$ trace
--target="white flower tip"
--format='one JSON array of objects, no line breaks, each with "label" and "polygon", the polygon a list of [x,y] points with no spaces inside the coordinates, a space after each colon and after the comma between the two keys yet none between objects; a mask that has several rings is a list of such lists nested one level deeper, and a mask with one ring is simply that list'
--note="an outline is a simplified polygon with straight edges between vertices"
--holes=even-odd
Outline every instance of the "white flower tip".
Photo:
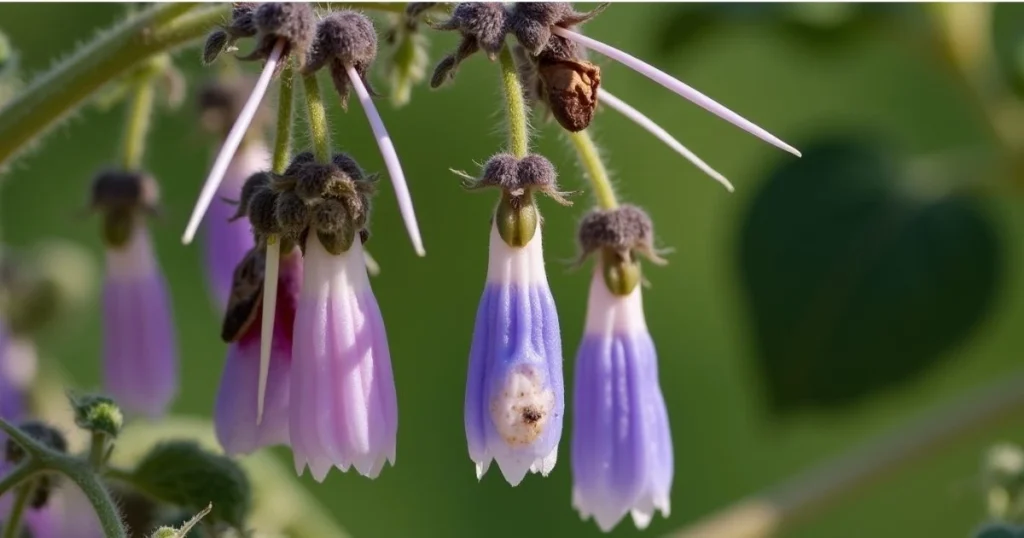
[{"label": "white flower tip", "polygon": [[358,73],[352,65],[346,65],[346,71],[370,124],[393,185],[401,214],[417,256],[423,257],[426,255],[423,245],[409,190],[396,151],[380,115]]},{"label": "white flower tip", "polygon": [[257,425],[261,425],[265,403],[266,389],[274,328],[280,256],[280,244],[276,236],[272,235],[267,239],[266,256],[266,261],[264,273],[262,311],[261,328],[260,361],[257,408]]},{"label": "white flower tip", "polygon": [[204,183],[182,238],[183,244],[187,245],[191,243],[207,210],[212,202],[227,169],[257,111],[279,61],[285,42],[279,39],[266,62],[264,68],[257,82],[225,140]]},{"label": "white flower tip", "polygon": [[482,480],[482,478],[487,471],[490,465],[490,460],[484,462],[475,462],[475,470],[478,481]]}]

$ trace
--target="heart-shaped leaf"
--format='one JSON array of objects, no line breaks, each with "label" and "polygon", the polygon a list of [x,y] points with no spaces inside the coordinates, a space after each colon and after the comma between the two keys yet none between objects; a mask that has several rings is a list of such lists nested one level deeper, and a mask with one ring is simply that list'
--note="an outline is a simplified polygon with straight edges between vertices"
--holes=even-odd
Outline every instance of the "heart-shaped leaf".
[{"label": "heart-shaped leaf", "polygon": [[783,412],[802,407],[841,407],[877,391],[913,379],[948,355],[949,350],[964,341],[991,307],[1001,272],[1001,248],[993,227],[975,199],[966,194],[922,195],[904,182],[897,161],[873,145],[849,137],[803,144],[804,158],[788,160],[771,172],[747,213],[741,232],[739,266],[753,318],[758,362],[774,411]]}]

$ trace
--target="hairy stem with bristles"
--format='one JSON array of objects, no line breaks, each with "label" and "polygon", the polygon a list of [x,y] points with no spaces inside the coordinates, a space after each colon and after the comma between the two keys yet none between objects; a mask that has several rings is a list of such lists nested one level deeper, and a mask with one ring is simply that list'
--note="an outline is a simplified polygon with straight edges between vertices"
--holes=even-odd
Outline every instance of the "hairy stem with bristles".
[{"label": "hairy stem with bristles", "polygon": [[509,151],[516,157],[520,159],[526,157],[529,151],[529,135],[527,117],[527,109],[518,73],[508,45],[502,47],[499,57],[501,69],[503,87],[507,108],[506,112],[508,125],[509,145]]},{"label": "hairy stem with bristles", "polygon": [[587,131],[583,130],[575,133],[568,133],[568,137],[576,152],[579,160],[593,189],[594,195],[601,209],[614,209],[619,206],[605,166],[598,149]]}]

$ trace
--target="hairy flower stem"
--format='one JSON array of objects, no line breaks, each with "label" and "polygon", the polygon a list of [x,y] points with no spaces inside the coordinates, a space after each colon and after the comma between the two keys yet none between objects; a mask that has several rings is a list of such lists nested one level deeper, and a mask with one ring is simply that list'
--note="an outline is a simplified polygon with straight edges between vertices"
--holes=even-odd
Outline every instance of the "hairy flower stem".
[{"label": "hairy flower stem", "polygon": [[17,492],[2,533],[2,538],[18,538],[21,526],[21,521],[29,500],[34,495],[35,485],[31,482],[27,482],[20,486]]},{"label": "hairy flower stem", "polygon": [[279,86],[276,129],[272,162],[272,171],[279,174],[283,172],[287,166],[291,150],[293,103],[294,71],[291,60],[287,61],[280,77]]},{"label": "hairy flower stem", "polygon": [[314,154],[317,161],[323,163],[329,162],[331,158],[330,143],[330,134],[323,102],[318,81],[314,73],[303,76],[310,136],[314,147]]},{"label": "hairy flower stem", "polygon": [[0,164],[5,164],[46,131],[82,104],[106,83],[126,73],[140,62],[157,53],[169,50],[200,37],[226,18],[231,8],[228,3],[192,12],[197,3],[169,3],[156,5],[130,17],[36,79],[0,110]]},{"label": "hairy flower stem", "polygon": [[603,209],[614,209],[619,206],[605,166],[597,147],[587,130],[574,133],[568,133],[568,137],[576,152],[580,163],[584,169],[587,177],[592,186],[598,205]]},{"label": "hairy flower stem", "polygon": [[91,503],[97,515],[105,537],[110,538],[126,538],[127,535],[115,503],[95,472],[88,463],[73,456],[52,450],[0,418],[0,429],[22,448],[26,455],[26,461],[0,480],[0,495],[23,482],[34,474],[42,472],[57,472],[65,475],[79,487]]},{"label": "hairy flower stem", "polygon": [[92,431],[91,436],[90,447],[88,459],[90,464],[94,470],[100,470],[106,461],[107,451],[107,441],[108,437],[105,433],[97,431]]},{"label": "hairy flower stem", "polygon": [[509,151],[516,157],[520,159],[526,157],[529,151],[529,134],[527,122],[527,110],[517,70],[509,48],[506,44],[501,50],[499,57],[501,69],[504,95],[506,99],[509,136]]},{"label": "hairy flower stem", "polygon": [[152,74],[148,72],[141,75],[135,85],[134,93],[131,100],[126,118],[123,145],[123,165],[126,171],[136,171],[141,169],[144,156],[146,138],[150,127],[153,108],[155,89],[152,83]]}]

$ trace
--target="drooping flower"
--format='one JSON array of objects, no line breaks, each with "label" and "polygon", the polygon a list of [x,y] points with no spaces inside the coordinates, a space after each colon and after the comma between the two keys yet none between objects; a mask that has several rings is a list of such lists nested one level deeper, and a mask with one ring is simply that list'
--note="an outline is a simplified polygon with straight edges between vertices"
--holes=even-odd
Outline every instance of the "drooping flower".
[{"label": "drooping flower", "polygon": [[542,247],[540,219],[534,200],[535,192],[547,194],[560,201],[565,201],[555,189],[555,171],[550,162],[537,154],[518,159],[509,154],[498,154],[486,162],[481,179],[468,185],[472,187],[497,187],[503,191],[491,228],[487,282],[478,308],[469,360],[465,401],[465,426],[470,457],[475,464],[478,478],[482,478],[492,460],[496,461],[506,480],[515,487],[529,471],[548,475],[555,466],[562,428],[564,401],[561,343],[557,311],[546,277]]},{"label": "drooping flower", "polygon": [[[231,294],[233,274],[236,266],[254,245],[248,219],[244,215],[236,216],[237,208],[233,202],[240,199],[242,187],[248,177],[257,172],[269,168],[270,154],[260,134],[260,129],[256,128],[243,138],[243,144],[231,159],[209,210],[210,215],[204,224],[204,260],[208,284],[219,308],[223,311]],[[251,89],[251,81],[244,79],[218,81],[204,87],[198,96],[201,122],[207,130],[221,137],[226,137],[233,123],[238,116]],[[254,120],[254,125],[260,125],[260,120]]]},{"label": "drooping flower", "polygon": [[354,11],[344,10],[332,13],[319,22],[309,63],[303,71],[308,75],[326,66],[343,105],[346,110],[350,84],[354,90],[367,117],[386,166],[396,197],[401,215],[415,251],[420,256],[426,255],[407,183],[392,140],[371,97],[367,75],[369,69],[377,55],[377,34],[372,22],[367,16]]},{"label": "drooping flower", "polygon": [[345,471],[354,466],[363,475],[375,478],[387,462],[395,462],[397,434],[397,402],[386,334],[381,314],[369,283],[363,246],[369,236],[366,229],[376,177],[366,175],[353,158],[337,153],[329,163],[317,162],[310,152],[297,155],[282,175],[273,177],[273,187],[255,189],[248,203],[248,213],[257,238],[275,234],[285,242],[303,245],[303,274],[294,321],[289,411],[289,435],[297,473],[302,473],[307,466],[315,480],[322,481],[333,466]]},{"label": "drooping flower", "polygon": [[302,257],[296,248],[282,257],[278,281],[274,331],[266,391],[265,405],[261,422],[257,420],[257,405],[259,374],[264,261],[261,249],[253,248],[238,265],[234,275],[233,293],[224,320],[221,338],[230,343],[213,414],[218,441],[228,454],[247,454],[263,447],[278,444],[289,444],[289,427],[290,375],[292,360],[292,337],[299,290],[302,282]]},{"label": "drooping flower", "polygon": [[152,177],[138,173],[111,170],[100,173],[94,182],[92,206],[103,215],[103,238],[106,245],[106,270],[103,293],[104,352],[104,382],[106,390],[118,403],[126,413],[156,418],[164,414],[178,391],[178,361],[171,306],[165,280],[154,254],[144,219],[155,207],[158,199],[157,184]]},{"label": "drooping flower", "polygon": [[493,61],[504,44],[505,36],[508,31],[508,13],[504,5],[498,2],[461,2],[456,5],[450,18],[442,23],[433,26],[436,30],[457,31],[461,34],[461,40],[455,52],[445,57],[436,67],[430,82],[431,87],[436,88],[453,78],[460,63],[476,52],[482,49],[489,58]]},{"label": "drooping flower", "polygon": [[[568,97],[571,104],[595,104],[600,101],[601,95],[587,70],[581,70],[580,65],[588,69],[594,65],[582,61],[581,55],[573,50],[576,45],[568,46],[564,41],[569,41],[600,53],[617,61],[660,84],[701,107],[772,145],[798,156],[800,152],[770,133],[691,87],[649,64],[625,52],[602,42],[579,33],[574,27],[592,18],[604,10],[607,4],[587,13],[576,13],[570,4],[561,2],[545,3],[524,2],[515,4],[512,8],[509,17],[509,26],[522,47],[539,62],[548,54],[562,61],[569,59],[576,63],[569,71],[562,65],[558,77],[548,76],[553,82],[547,84],[561,90],[571,90],[562,97]],[[585,126],[581,121],[565,128],[572,130],[580,126]],[[587,107],[580,107],[581,112],[587,112]]]},{"label": "drooping flower", "polygon": [[631,514],[637,528],[645,529],[656,511],[669,516],[673,463],[672,442],[664,399],[659,385],[656,350],[646,325],[642,304],[639,265],[635,255],[642,254],[659,261],[651,246],[652,226],[646,214],[631,205],[612,210],[591,212],[580,225],[580,241],[585,255],[597,254],[590,290],[584,336],[576,358],[573,406],[572,446],[573,504],[584,519],[592,517],[603,531],[611,531],[626,514]]},{"label": "drooping flower", "polygon": [[315,29],[314,13],[308,3],[288,3],[268,2],[257,5],[245,3],[234,8],[232,21],[224,29],[215,31],[209,36],[203,58],[212,61],[237,38],[255,36],[256,46],[250,54],[240,59],[247,60],[261,60],[265,62],[263,70],[222,145],[201,190],[182,239],[185,244],[191,243],[207,210],[211,205],[228,168],[259,108],[260,103],[268,88],[272,78],[280,73],[289,57],[294,55],[294,60],[299,67],[303,66],[311,45]]}]

